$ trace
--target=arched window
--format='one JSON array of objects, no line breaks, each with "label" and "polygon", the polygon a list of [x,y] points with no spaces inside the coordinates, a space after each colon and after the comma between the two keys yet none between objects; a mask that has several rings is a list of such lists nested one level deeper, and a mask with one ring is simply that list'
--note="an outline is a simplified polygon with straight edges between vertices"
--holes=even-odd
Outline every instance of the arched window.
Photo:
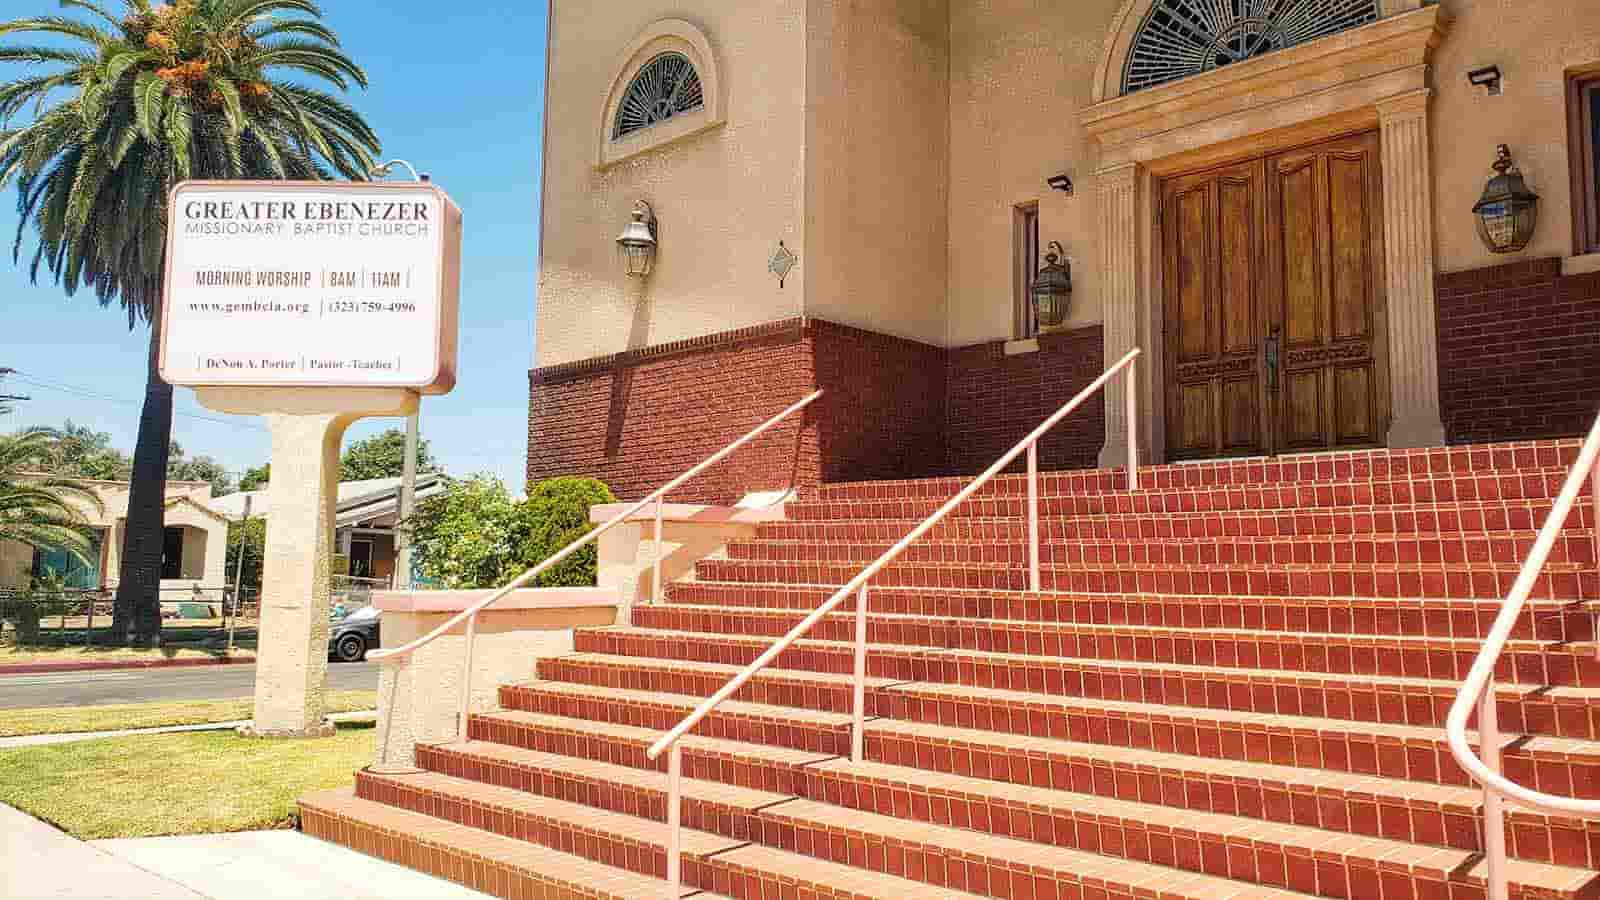
[{"label": "arched window", "polygon": [[612,135],[614,140],[686,112],[701,109],[704,105],[704,92],[700,78],[694,66],[685,55],[667,51],[656,56],[644,65],[629,84],[616,113]]},{"label": "arched window", "polygon": [[1137,32],[1123,74],[1123,93],[1139,91],[1376,21],[1379,17],[1379,0],[1156,0]]}]

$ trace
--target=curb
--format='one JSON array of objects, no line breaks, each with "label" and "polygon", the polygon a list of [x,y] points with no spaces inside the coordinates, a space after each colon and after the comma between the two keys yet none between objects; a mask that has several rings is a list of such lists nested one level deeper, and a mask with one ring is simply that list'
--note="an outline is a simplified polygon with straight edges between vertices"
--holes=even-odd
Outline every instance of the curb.
[{"label": "curb", "polygon": [[7,664],[0,664],[0,678],[7,675],[60,672],[205,666],[218,665],[253,664],[257,661],[254,657],[219,657],[213,658],[164,659],[156,660],[113,660],[58,663],[54,662]]}]

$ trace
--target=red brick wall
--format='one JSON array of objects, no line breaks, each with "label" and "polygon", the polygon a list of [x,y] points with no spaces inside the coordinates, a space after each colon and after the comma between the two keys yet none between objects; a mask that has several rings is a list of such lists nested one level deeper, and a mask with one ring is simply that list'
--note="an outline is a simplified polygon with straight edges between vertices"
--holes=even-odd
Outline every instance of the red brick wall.
[{"label": "red brick wall", "polygon": [[818,437],[822,480],[832,482],[919,477],[943,474],[944,462],[945,349],[934,346],[814,319],[808,321],[817,385],[827,392],[820,401]]},{"label": "red brick wall", "polygon": [[[809,344],[797,319],[531,371],[527,475],[530,482],[559,475],[588,475],[606,482],[619,498],[637,500],[811,392],[814,381]],[[670,496],[674,501],[731,503],[750,490],[816,483],[819,477],[816,432],[803,413],[774,428]]]},{"label": "red brick wall", "polygon": [[[1099,327],[1040,338],[1040,352],[1006,358],[1000,342],[950,350],[815,319],[795,319],[530,372],[528,480],[584,474],[601,479],[621,498],[640,498],[816,388],[826,391],[807,416],[784,423],[671,496],[680,502],[730,503],[752,490],[835,482],[974,473],[983,468],[1100,373],[1102,353]],[[1103,439],[1103,403],[1096,398],[1040,444],[1044,469],[1093,467]]]},{"label": "red brick wall", "polygon": [[1600,399],[1600,273],[1562,277],[1560,259],[1543,259],[1439,276],[1436,281],[1441,415],[1451,444],[1567,436],[1584,433],[1593,422]]},{"label": "red brick wall", "polygon": [[[1099,325],[1040,337],[1038,352],[1006,357],[1003,342],[992,342],[948,350],[946,417],[947,469],[954,474],[973,474],[982,470],[1103,372],[1103,336]],[[1104,403],[1099,395],[1084,404],[1040,441],[1040,467],[1047,470],[1095,467],[1104,441]]]}]

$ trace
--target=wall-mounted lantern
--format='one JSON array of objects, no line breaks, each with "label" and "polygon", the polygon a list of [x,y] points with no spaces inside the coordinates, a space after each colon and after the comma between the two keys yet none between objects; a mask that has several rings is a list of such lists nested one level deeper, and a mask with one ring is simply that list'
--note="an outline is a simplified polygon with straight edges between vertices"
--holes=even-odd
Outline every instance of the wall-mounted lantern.
[{"label": "wall-mounted lantern", "polygon": [[632,219],[616,240],[620,255],[623,259],[625,274],[630,277],[645,278],[650,274],[657,249],[656,230],[656,219],[649,204],[642,200],[636,202],[632,211]]},{"label": "wall-mounted lantern", "polygon": [[1537,225],[1539,196],[1528,188],[1520,171],[1515,164],[1509,146],[1502,144],[1497,148],[1497,159],[1493,166],[1496,173],[1487,183],[1481,198],[1474,208],[1479,236],[1493,253],[1502,254],[1519,252],[1529,245]]},{"label": "wall-mounted lantern", "polygon": [[1041,329],[1055,327],[1065,322],[1072,290],[1070,264],[1065,261],[1065,251],[1058,242],[1050,241],[1046,255],[1046,264],[1041,268],[1033,282],[1031,290],[1037,322]]}]

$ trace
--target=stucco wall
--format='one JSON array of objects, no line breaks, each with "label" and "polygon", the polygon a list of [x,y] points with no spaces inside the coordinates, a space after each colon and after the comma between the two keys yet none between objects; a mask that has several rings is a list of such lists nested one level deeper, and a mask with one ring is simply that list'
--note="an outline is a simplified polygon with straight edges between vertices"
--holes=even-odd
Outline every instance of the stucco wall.
[{"label": "stucco wall", "polygon": [[[799,315],[808,271],[802,217],[805,46],[803,0],[744,3],[733,0],[697,0],[688,6],[654,0],[606,5],[562,0],[553,3],[536,355],[536,366],[551,366]],[[726,124],[599,171],[596,166],[603,106],[632,41],[652,23],[667,17],[687,19],[707,35],[717,56],[725,100]],[[623,276],[614,243],[638,198],[652,203],[660,223],[660,250],[654,272],[644,286]],[[800,255],[802,261],[781,290],[766,265],[780,238]]]},{"label": "stucco wall", "polygon": [[[1434,105],[1432,114],[1438,269],[1449,272],[1573,253],[1564,71],[1600,62],[1600,9],[1593,0],[1448,0],[1443,5],[1453,19],[1448,35],[1436,52],[1433,70]],[[1478,240],[1471,210],[1492,172],[1490,168],[1497,143],[1509,144],[1531,187],[1541,195],[1540,224],[1533,243],[1522,253],[1511,257],[1491,255]],[[1498,65],[1504,74],[1504,94],[1492,98],[1467,82],[1466,71],[1489,64]]]},{"label": "stucco wall", "polygon": [[945,343],[947,283],[944,255],[947,244],[949,11],[944,0],[886,0],[879,2],[812,0],[807,4],[806,245],[810,255],[805,314],[882,333],[940,345]]},{"label": "stucco wall", "polygon": [[[1014,271],[1013,208],[1037,200],[1041,247],[1053,239],[1061,242],[1073,266],[1074,292],[1067,325],[1073,328],[1100,321],[1093,172],[1096,151],[1079,124],[1078,111],[1091,102],[1092,74],[1120,0],[1077,0],[1071,4],[1043,0],[951,2],[950,158],[952,175],[949,200],[949,317],[946,345],[957,346],[1013,337]],[[1046,178],[1066,171],[1077,185],[1073,196],[1048,189]]]}]

